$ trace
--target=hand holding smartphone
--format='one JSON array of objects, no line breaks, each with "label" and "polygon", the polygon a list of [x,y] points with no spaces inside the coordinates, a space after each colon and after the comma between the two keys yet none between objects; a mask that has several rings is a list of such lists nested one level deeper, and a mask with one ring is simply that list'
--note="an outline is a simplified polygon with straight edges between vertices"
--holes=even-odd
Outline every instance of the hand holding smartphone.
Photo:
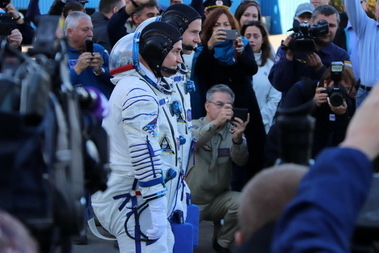
[{"label": "hand holding smartphone", "polygon": [[239,35],[239,31],[237,30],[221,30],[226,33],[226,40],[233,40],[237,39]]},{"label": "hand holding smartphone", "polygon": [[88,52],[93,53],[93,41],[89,39],[88,39],[86,40],[85,41],[85,52]]},{"label": "hand holding smartphone", "polygon": [[233,108],[233,113],[234,113],[232,118],[231,121],[235,120],[236,117],[239,118],[244,122],[248,121],[247,120],[248,110],[247,108]]}]

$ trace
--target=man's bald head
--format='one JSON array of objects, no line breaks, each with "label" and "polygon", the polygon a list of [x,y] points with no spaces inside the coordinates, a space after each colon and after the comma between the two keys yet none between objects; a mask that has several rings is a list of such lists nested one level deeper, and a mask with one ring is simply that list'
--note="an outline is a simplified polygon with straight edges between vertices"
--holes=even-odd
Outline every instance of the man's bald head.
[{"label": "man's bald head", "polygon": [[242,237],[242,241],[238,242],[236,237],[236,243],[241,243],[265,225],[278,219],[284,208],[295,196],[300,181],[308,170],[309,169],[305,166],[294,164],[283,164],[281,165],[272,167],[264,170],[259,173],[247,183],[243,190],[239,207],[238,217],[239,221],[239,231]]}]

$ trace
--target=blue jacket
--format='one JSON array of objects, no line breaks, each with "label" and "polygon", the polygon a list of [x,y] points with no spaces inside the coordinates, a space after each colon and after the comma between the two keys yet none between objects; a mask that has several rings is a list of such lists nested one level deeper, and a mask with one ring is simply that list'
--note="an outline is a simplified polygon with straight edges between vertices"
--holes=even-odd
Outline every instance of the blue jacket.
[{"label": "blue jacket", "polygon": [[324,252],[343,253],[350,252],[350,240],[356,225],[359,212],[363,205],[369,192],[372,180],[372,164],[367,157],[361,152],[357,150],[349,148],[330,148],[322,152],[314,165],[310,169],[301,182],[296,197],[286,208],[277,225],[273,240],[272,253]]},{"label": "blue jacket", "polygon": [[295,53],[294,60],[290,61],[286,59],[286,51],[279,48],[275,57],[275,63],[271,70],[269,75],[269,79],[272,85],[278,90],[282,92],[284,97],[293,84],[300,80],[303,76],[309,78],[312,80],[320,80],[322,75],[326,69],[330,66],[332,61],[349,61],[349,56],[346,51],[332,43],[331,43],[325,47],[321,50],[316,52],[319,56],[324,66],[320,70],[316,72],[310,67],[306,66],[306,55],[298,53]]},{"label": "blue jacket", "polygon": [[102,57],[104,62],[103,67],[105,71],[104,73],[98,76],[95,75],[92,67],[89,67],[83,71],[79,76],[73,68],[76,64],[78,59],[82,52],[78,50],[71,47],[68,47],[67,53],[69,58],[68,63],[70,70],[70,78],[72,85],[79,85],[95,87],[99,90],[109,99],[109,98],[114,86],[109,79],[112,77],[109,73],[109,57],[108,53],[104,48],[104,47],[98,44],[94,44],[94,52],[98,52]]}]

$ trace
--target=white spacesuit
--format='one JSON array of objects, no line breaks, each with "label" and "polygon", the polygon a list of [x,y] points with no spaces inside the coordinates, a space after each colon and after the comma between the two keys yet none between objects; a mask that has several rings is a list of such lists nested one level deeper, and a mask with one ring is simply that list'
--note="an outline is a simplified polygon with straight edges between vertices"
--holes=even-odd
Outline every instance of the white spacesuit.
[{"label": "white spacesuit", "polygon": [[[173,45],[181,39],[181,35],[175,27],[162,22],[155,22],[146,26],[133,42],[135,51],[137,40],[140,55],[145,59],[150,70],[145,66],[134,61],[134,69],[116,66],[119,70],[112,80],[116,85],[110,99],[110,116],[102,122],[110,137],[110,165],[112,170],[108,183],[108,189],[104,192],[98,192],[92,195],[92,205],[95,213],[103,227],[117,238],[121,252],[172,252],[174,240],[169,223],[167,219],[180,201],[183,189],[186,185],[183,179],[179,161],[181,141],[177,126],[177,116],[173,113],[172,86],[161,80],[162,64]],[[122,53],[117,51],[117,43],[112,53],[122,58]],[[121,45],[119,50],[126,50]]]},{"label": "white spacesuit", "polygon": [[[180,104],[180,110],[174,110],[177,117],[178,129],[180,135],[182,139],[181,149],[179,150],[180,154],[180,161],[184,174],[186,174],[186,170],[194,161],[189,159],[194,146],[194,141],[192,133],[193,129],[192,122],[192,113],[190,93],[194,91],[195,85],[189,78],[190,68],[189,70],[189,65],[184,62],[180,65],[179,70],[176,74],[166,78],[173,87],[173,100]],[[190,54],[195,48],[197,43],[200,43],[200,39],[199,35],[201,28],[201,17],[197,11],[188,5],[184,4],[176,4],[168,7],[162,15],[161,20],[178,28],[183,37],[182,53],[186,55]],[[182,199],[182,204],[185,205],[190,204],[190,195],[189,191],[184,195],[187,198]],[[184,211],[184,218],[187,215]]]}]

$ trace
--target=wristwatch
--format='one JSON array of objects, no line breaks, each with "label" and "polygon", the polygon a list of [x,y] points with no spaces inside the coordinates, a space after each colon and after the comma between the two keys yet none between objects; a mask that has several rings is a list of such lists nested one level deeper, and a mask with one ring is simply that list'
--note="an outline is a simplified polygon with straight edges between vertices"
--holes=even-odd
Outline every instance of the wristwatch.
[{"label": "wristwatch", "polygon": [[19,14],[20,15],[16,18],[14,18],[12,17],[13,22],[14,21],[17,21],[21,19],[21,15]]},{"label": "wristwatch", "polygon": [[101,66],[100,72],[97,73],[94,69],[93,72],[96,76],[97,76],[101,75],[105,73],[105,69],[102,67]]}]

